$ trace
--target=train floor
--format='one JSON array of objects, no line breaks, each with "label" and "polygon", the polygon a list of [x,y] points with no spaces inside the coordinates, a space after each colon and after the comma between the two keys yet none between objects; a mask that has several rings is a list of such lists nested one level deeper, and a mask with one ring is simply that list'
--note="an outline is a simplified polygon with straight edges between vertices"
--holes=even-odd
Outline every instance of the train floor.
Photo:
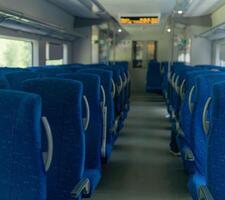
[{"label": "train floor", "polygon": [[132,100],[132,104],[130,113],[120,137],[115,146],[109,165],[104,167],[102,180],[95,194],[92,199],[95,200],[189,200],[191,199],[186,186],[187,182],[187,178],[182,168],[181,162],[178,157],[173,157],[169,152],[170,126],[168,119],[166,119],[166,112],[165,105],[161,96],[154,94],[153,95],[139,96],[135,96]]}]

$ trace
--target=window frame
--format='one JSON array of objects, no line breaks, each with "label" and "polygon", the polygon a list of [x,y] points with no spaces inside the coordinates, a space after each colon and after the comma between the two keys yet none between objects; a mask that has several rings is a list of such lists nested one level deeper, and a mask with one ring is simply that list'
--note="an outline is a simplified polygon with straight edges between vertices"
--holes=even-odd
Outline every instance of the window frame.
[{"label": "window frame", "polygon": [[[69,56],[69,45],[65,43],[55,42],[57,44],[62,45],[62,49],[63,47],[62,52],[63,54],[61,59],[56,59],[58,60],[62,60],[62,65],[67,64],[68,64]],[[50,58],[50,45],[51,41],[46,41],[45,46],[45,64],[48,65],[47,62],[50,61],[55,61],[57,60],[52,60],[48,59]],[[52,43],[54,43],[53,41]]]}]

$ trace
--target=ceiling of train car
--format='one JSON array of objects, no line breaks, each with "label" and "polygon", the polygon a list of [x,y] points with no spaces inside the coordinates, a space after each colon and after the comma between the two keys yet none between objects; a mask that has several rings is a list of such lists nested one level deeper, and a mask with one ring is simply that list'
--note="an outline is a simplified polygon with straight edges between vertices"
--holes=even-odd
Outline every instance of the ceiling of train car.
[{"label": "ceiling of train car", "polygon": [[204,15],[209,14],[220,6],[225,3],[225,0],[177,0],[46,0],[60,7],[75,16],[90,18],[97,18],[102,16],[98,15],[98,12],[93,12],[93,7],[96,3],[100,3],[107,12],[118,21],[121,15],[129,15],[148,14],[152,15],[159,14],[160,16],[160,23],[156,25],[142,25],[124,26],[124,29],[131,34],[141,34],[139,35],[158,34],[164,31],[167,24],[167,19],[172,13],[175,8],[177,9],[176,5],[180,4],[182,8],[178,7],[185,10],[184,16],[189,17],[196,16],[200,16]]},{"label": "ceiling of train car", "polygon": [[176,0],[169,0],[169,4],[167,0],[135,0],[98,0],[102,5],[114,18],[118,20],[120,15],[127,15],[146,14],[159,14],[161,15],[160,24],[156,25],[134,26],[124,26],[125,29],[132,34],[140,33],[140,31],[147,33],[157,33],[163,31],[168,16],[170,15],[174,8],[176,4]]},{"label": "ceiling of train car", "polygon": [[219,7],[225,3],[225,0],[189,0],[189,2],[185,0],[137,0],[98,0],[102,5],[114,18],[118,20],[120,15],[129,14],[155,14],[159,13],[161,16],[160,25],[136,26],[124,26],[125,29],[132,34],[143,34],[160,33],[164,31],[168,16],[172,14],[173,10],[178,7],[176,7],[176,3],[180,2],[182,6],[186,1],[188,7],[180,8],[185,10],[185,16],[189,17],[196,16],[200,16],[209,14]]},{"label": "ceiling of train car", "polygon": [[89,0],[46,0],[48,1],[52,3],[53,3],[58,6],[75,16],[90,18],[97,18],[98,16],[93,12],[92,11],[92,7],[93,5],[91,1]]}]

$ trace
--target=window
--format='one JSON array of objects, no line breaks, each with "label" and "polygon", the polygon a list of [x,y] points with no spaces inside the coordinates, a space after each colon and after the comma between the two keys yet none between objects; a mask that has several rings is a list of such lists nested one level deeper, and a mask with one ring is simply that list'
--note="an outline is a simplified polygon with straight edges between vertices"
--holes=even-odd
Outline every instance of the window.
[{"label": "window", "polygon": [[33,62],[33,42],[30,41],[20,40],[13,38],[8,38],[0,37],[0,67],[6,67],[4,66],[11,67],[19,67],[24,68],[28,66],[32,66]]},{"label": "window", "polygon": [[191,61],[191,38],[187,36],[186,31],[182,30],[183,31],[179,31],[177,35],[175,37],[174,45],[177,58],[176,56],[176,58],[178,61],[187,63],[188,65]]},{"label": "window", "polygon": [[50,43],[46,43],[46,65],[58,65],[67,64],[68,62],[68,46],[65,44]]},{"label": "window", "polygon": [[190,53],[188,52],[183,52],[179,53],[178,57],[178,61],[181,62],[190,63]]}]

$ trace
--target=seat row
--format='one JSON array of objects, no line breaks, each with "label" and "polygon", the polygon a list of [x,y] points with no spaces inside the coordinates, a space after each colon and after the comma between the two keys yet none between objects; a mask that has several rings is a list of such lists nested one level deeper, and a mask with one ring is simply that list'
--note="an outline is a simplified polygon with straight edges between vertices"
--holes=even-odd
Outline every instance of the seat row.
[{"label": "seat row", "polygon": [[225,199],[225,183],[224,179],[225,171],[225,139],[224,141],[225,135],[224,122],[225,112],[224,108],[225,104],[225,72],[224,68],[217,66],[204,65],[194,66],[188,66],[183,63],[174,63],[169,70],[169,65],[166,61],[161,64],[163,71],[169,73],[163,73],[162,89],[170,116],[172,127],[172,131],[176,133],[176,140],[178,145],[185,170],[189,177],[188,184],[188,188],[194,200],[202,199],[208,199],[221,200]]},{"label": "seat row", "polygon": [[73,199],[77,200],[83,197],[91,197],[101,179],[102,173],[102,164],[109,162],[114,144],[123,126],[129,110],[130,88],[130,80],[127,63],[115,63],[112,65],[104,65],[100,64],[90,65],[71,65],[36,67],[30,67],[24,70],[20,69],[0,68],[0,106],[1,112],[0,116],[1,120],[0,127],[1,131],[0,146],[0,154],[1,166],[0,181],[1,199],[7,200],[12,199],[24,200],[28,199],[37,200],[69,200]]}]

